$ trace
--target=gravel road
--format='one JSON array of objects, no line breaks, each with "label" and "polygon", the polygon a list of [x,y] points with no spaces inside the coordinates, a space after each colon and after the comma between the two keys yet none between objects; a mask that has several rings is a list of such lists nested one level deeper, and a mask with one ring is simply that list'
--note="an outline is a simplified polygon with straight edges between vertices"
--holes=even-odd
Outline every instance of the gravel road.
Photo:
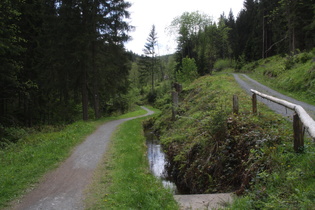
[{"label": "gravel road", "polygon": [[[252,95],[252,94],[249,89],[254,89],[262,93],[270,95],[290,102],[302,106],[310,116],[314,119],[315,117],[315,106],[299,101],[290,97],[284,95],[252,79],[248,76],[244,74],[233,74],[233,75],[235,79],[239,84],[248,94]],[[257,99],[262,102],[266,104],[269,108],[282,115],[289,118],[291,120],[292,120],[293,113],[294,112],[282,106],[265,99],[260,98],[262,97],[257,96]]]},{"label": "gravel road", "polygon": [[91,181],[95,169],[106,151],[107,146],[112,134],[116,130],[117,126],[126,121],[153,114],[154,112],[144,107],[141,107],[147,111],[147,114],[141,116],[107,122],[98,128],[94,133],[87,137],[83,143],[74,149],[72,155],[55,170],[47,174],[36,188],[31,191],[19,202],[10,209],[23,210],[71,210],[78,209],[76,210],[84,209],[83,199],[84,201],[84,190]]}]

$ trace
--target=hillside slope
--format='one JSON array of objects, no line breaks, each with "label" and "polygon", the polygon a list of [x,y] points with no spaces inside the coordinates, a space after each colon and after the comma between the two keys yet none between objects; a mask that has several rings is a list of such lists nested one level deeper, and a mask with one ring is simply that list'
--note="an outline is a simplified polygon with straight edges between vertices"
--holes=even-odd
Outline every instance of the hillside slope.
[{"label": "hillside slope", "polygon": [[253,78],[266,85],[298,100],[304,101],[313,105],[315,105],[315,48],[310,52],[306,52],[298,54],[291,56],[281,56],[279,55],[264,59],[263,59],[244,65],[240,72],[248,73]]},{"label": "hillside slope", "polygon": [[[251,115],[250,98],[239,87],[232,76],[222,75],[206,76],[199,79],[184,89],[180,95],[181,99],[180,105],[178,110],[179,114],[175,122],[171,121],[171,113],[170,108],[165,108],[162,117],[156,120],[155,127],[161,134],[161,139],[170,161],[169,172],[174,180],[182,191],[189,193],[208,193],[234,191],[239,189],[243,190],[248,186],[251,179],[261,170],[267,170],[271,166],[264,163],[260,163],[260,159],[254,157],[259,152],[260,148],[266,146],[273,147],[279,144],[285,139],[287,139],[289,130],[282,128],[286,123],[279,117],[270,112],[257,116]],[[240,114],[236,115],[232,114],[232,98],[233,94],[238,95],[240,102]]]},{"label": "hillside slope", "polygon": [[[293,164],[299,164],[292,148],[292,135],[290,123],[278,115],[270,111],[265,106],[260,105],[260,113],[256,116],[251,114],[251,98],[242,91],[232,76],[221,74],[219,75],[201,77],[188,86],[180,94],[179,113],[174,122],[171,118],[171,110],[170,97],[166,96],[159,104],[165,104],[162,115],[154,120],[154,127],[159,135],[169,160],[168,173],[183,193],[202,193],[235,192],[239,195],[246,195],[244,203],[240,198],[241,206],[254,208],[273,203],[267,192],[273,197],[272,190],[282,188],[279,179],[287,179],[289,184],[284,191],[293,191],[286,197],[279,190],[274,202],[278,202],[280,196],[282,200],[292,199],[296,193],[291,185],[297,177],[301,178],[295,170],[291,171]],[[238,115],[232,113],[232,98],[233,94],[238,95],[240,103],[240,110]],[[305,179],[314,181],[313,170],[300,165],[298,171],[302,171]],[[296,206],[306,206],[315,201],[310,199],[303,203],[297,201],[293,198]],[[276,179],[278,186],[267,188],[266,182],[273,183],[273,174],[277,174]],[[263,199],[256,200],[256,196],[262,196],[266,201],[266,204]],[[305,163],[310,161],[308,154]],[[293,174],[294,180],[289,178]],[[240,205],[237,200],[235,205]],[[308,186],[308,182],[303,183]],[[304,162],[303,157],[300,161]]]}]

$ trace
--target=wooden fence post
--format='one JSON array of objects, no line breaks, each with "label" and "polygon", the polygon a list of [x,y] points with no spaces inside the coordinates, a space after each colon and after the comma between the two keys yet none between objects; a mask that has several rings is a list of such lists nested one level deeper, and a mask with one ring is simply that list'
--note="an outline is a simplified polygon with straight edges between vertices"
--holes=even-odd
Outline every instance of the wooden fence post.
[{"label": "wooden fence post", "polygon": [[233,95],[233,113],[237,115],[239,113],[239,109],[238,96],[237,95]]},{"label": "wooden fence post", "polygon": [[293,116],[293,121],[294,139],[294,148],[295,152],[299,152],[303,151],[304,147],[304,128],[303,124],[300,119],[299,115],[296,112]]},{"label": "wooden fence post", "polygon": [[178,103],[178,92],[173,91],[172,94],[172,103],[173,101],[172,108],[172,120],[175,121],[177,113]]},{"label": "wooden fence post", "polygon": [[252,108],[253,114],[257,114],[257,95],[254,93],[252,96]]}]

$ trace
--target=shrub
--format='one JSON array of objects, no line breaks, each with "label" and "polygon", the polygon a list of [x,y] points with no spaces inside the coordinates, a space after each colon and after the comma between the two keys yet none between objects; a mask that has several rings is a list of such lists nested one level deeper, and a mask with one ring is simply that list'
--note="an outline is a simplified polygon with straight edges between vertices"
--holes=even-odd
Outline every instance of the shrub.
[{"label": "shrub", "polygon": [[236,67],[235,66],[235,61],[230,59],[220,59],[216,61],[214,65],[214,69],[217,71],[221,71],[227,69]]},{"label": "shrub", "polygon": [[0,148],[2,149],[13,143],[14,143],[18,142],[21,138],[25,137],[28,133],[25,129],[22,128],[10,127],[7,128],[0,125]]},{"label": "shrub", "polygon": [[182,61],[182,68],[180,72],[178,73],[177,74],[178,81],[182,83],[189,82],[190,82],[197,78],[198,77],[197,66],[195,60],[196,59],[185,57]]},{"label": "shrub", "polygon": [[286,70],[290,70],[292,67],[293,69],[294,63],[295,65],[294,58],[293,56],[287,56],[285,62],[285,68]]},{"label": "shrub", "polygon": [[147,98],[148,102],[152,104],[153,103],[154,103],[157,97],[157,93],[154,91],[155,92],[150,91],[147,96]]}]

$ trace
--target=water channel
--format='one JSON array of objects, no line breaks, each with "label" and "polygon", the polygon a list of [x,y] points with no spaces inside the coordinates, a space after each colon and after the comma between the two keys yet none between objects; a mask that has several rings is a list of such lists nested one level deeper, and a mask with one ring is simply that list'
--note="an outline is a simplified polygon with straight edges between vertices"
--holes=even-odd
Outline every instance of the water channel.
[{"label": "water channel", "polygon": [[148,150],[148,159],[150,167],[150,169],[153,175],[160,179],[161,179],[162,182],[164,187],[170,190],[173,194],[177,194],[177,189],[175,184],[167,179],[167,173],[165,169],[165,165],[167,164],[167,160],[166,159],[165,154],[163,151],[159,140],[153,132],[149,129],[148,129],[144,131],[146,139],[146,143]]}]

